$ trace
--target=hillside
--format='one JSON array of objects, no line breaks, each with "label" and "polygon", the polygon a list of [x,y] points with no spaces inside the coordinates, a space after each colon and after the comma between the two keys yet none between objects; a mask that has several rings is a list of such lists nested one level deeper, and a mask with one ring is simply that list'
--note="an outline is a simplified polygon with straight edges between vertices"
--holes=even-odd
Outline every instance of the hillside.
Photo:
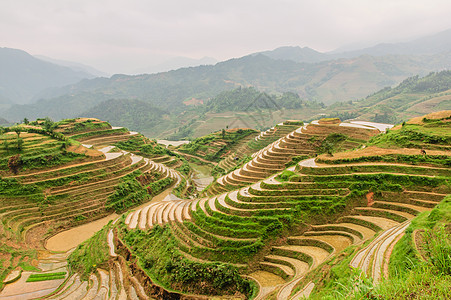
[{"label": "hillside", "polygon": [[149,103],[137,100],[121,100],[108,100],[100,103],[79,115],[79,116],[90,117],[106,120],[110,123],[117,126],[121,125],[139,131],[153,129],[158,132],[163,129],[167,129],[168,123],[164,118],[164,115],[168,115],[168,113],[156,107]]},{"label": "hillside", "polygon": [[188,144],[182,145],[176,148],[180,152],[199,157],[204,160],[215,162],[218,162],[231,153],[233,148],[242,143],[243,140],[249,140],[248,136],[257,136],[257,131],[250,129],[238,129],[224,130],[217,132],[195,139]]},{"label": "hillside", "polygon": [[[67,273],[65,256],[46,254],[42,257],[44,246],[51,235],[99,219],[100,223],[115,218],[116,214],[154,198],[165,198],[159,195],[166,189],[171,188],[181,196],[188,192],[185,176],[190,175],[190,169],[182,158],[135,132],[130,132],[125,128],[113,128],[109,123],[92,118],[65,119],[56,123],[47,118],[12,127],[2,128],[0,135],[2,142],[0,146],[0,217],[2,221],[0,228],[0,292],[10,280],[8,276],[22,276],[28,295],[38,295],[41,288],[59,285]],[[37,277],[36,282],[51,280],[48,284],[26,284],[28,275]],[[55,247],[67,250],[64,245],[80,239],[78,235]],[[17,293],[14,287],[10,290],[11,285],[7,285],[1,293]],[[180,173],[167,166],[180,169]],[[20,288],[20,294],[25,290]]]},{"label": "hillside", "polygon": [[333,57],[356,57],[362,55],[371,55],[378,56],[391,54],[418,55],[426,55],[447,52],[451,49],[451,28],[433,35],[421,37],[411,41],[395,43],[384,43],[358,50],[338,53],[335,51],[329,54]]},{"label": "hillside", "polygon": [[[423,293],[430,293],[442,299],[449,296],[449,274],[444,264],[437,261],[427,265],[423,261],[436,254],[435,245],[451,242],[449,235],[440,231],[440,224],[448,222],[448,209],[451,172],[442,164],[450,158],[449,150],[427,150],[427,156],[421,155],[420,148],[433,149],[436,144],[434,139],[425,140],[423,145],[412,145],[414,152],[409,153],[395,143],[402,132],[411,128],[394,129],[373,137],[369,143],[379,147],[378,155],[361,160],[342,160],[341,155],[353,155],[354,150],[320,155],[316,162],[312,159],[302,161],[287,169],[249,181],[264,171],[274,167],[276,162],[293,155],[290,151],[303,149],[304,143],[314,135],[333,133],[348,128],[348,133],[357,134],[355,129],[360,127],[359,138],[371,136],[377,130],[358,126],[332,124],[335,120],[325,120],[294,131],[266,148],[267,153],[260,151],[255,156],[259,164],[242,167],[230,183],[236,185],[230,191],[206,198],[191,200],[177,200],[172,203],[152,203],[121,218],[116,225],[103,229],[103,240],[89,241],[103,245],[110,254],[108,259],[115,267],[112,274],[133,283],[131,288],[122,289],[122,282],[114,288],[126,292],[137,290],[162,298],[195,297],[202,295],[233,296],[242,299],[253,296],[259,299],[297,299],[303,295],[311,295],[320,299],[336,297],[335,290],[349,298],[357,299],[369,291],[364,289],[370,285],[371,296],[385,298],[396,289],[399,294],[418,290],[417,283],[423,287]],[[428,116],[418,130],[438,136],[449,127],[448,114]],[[78,248],[69,259],[71,266],[86,278],[92,272],[102,275],[102,269],[88,271],[83,265],[89,252],[87,244]],[[424,230],[432,237],[426,241],[424,234],[406,231],[407,238],[399,239],[408,226]],[[421,267],[427,275],[422,282],[415,274]],[[391,145],[377,141],[385,137],[393,136]],[[377,283],[389,276],[390,280],[380,287]],[[132,263],[129,268],[122,264],[126,257]],[[402,286],[402,279],[408,277],[408,286]],[[415,237],[415,247],[408,242],[410,237]],[[167,222],[153,224],[166,216]],[[146,273],[153,279],[140,279]],[[405,267],[409,261],[414,264],[410,269]],[[349,265],[361,269],[354,272]],[[393,256],[389,264],[385,257]],[[419,251],[423,257],[416,255],[414,251]],[[353,145],[343,145],[346,150]],[[441,285],[435,288],[434,281]],[[386,164],[394,159],[396,163]],[[133,270],[133,276],[126,270]],[[94,280],[98,275],[90,275]]]},{"label": "hillside", "polygon": [[395,87],[391,88],[387,87],[371,95],[360,101],[356,101],[335,104],[329,107],[330,114],[334,115],[346,112],[355,118],[363,120],[369,120],[377,122],[390,123],[400,122],[404,120],[436,111],[451,109],[451,71],[443,71],[435,73],[431,73],[424,77],[416,76],[408,78]]},{"label": "hillside", "polygon": [[[93,78],[94,76],[88,73],[81,71],[75,71],[70,68],[62,66],[41,60],[34,57],[24,51],[15,49],[5,48],[0,48],[0,99],[3,98],[7,99],[13,103],[20,104],[30,103],[43,91],[50,88],[61,87],[69,84],[73,84],[85,78]],[[24,116],[18,119],[23,119]]]},{"label": "hillside", "polygon": [[276,93],[293,92],[308,100],[314,100],[328,104],[334,102],[361,98],[386,86],[390,86],[414,74],[422,74],[449,66],[451,61],[448,53],[429,56],[386,56],[377,57],[365,56],[349,59],[342,59],[312,64],[296,63],[292,61],[274,60],[264,55],[248,56],[219,63],[213,66],[205,66],[186,68],[158,74],[133,76],[115,75],[108,79],[102,78],[88,80],[43,94],[44,99],[32,105],[24,106],[13,106],[10,110],[3,112],[2,117],[13,120],[19,120],[25,117],[34,118],[45,113],[55,119],[78,115],[103,101],[111,99],[136,99],[154,104],[165,111],[171,108],[171,113],[182,113],[186,108],[183,102],[194,97],[205,101],[225,90],[230,90],[240,86],[252,86],[264,92]]},{"label": "hillside", "polygon": [[0,118],[0,126],[6,126],[10,124],[10,122],[3,118]]},{"label": "hillside", "polygon": [[443,53],[451,50],[451,28],[442,32],[436,34],[415,39],[407,42],[389,43],[383,43],[361,49],[350,51],[343,51],[339,49],[330,52],[322,53],[308,47],[290,46],[280,47],[273,50],[259,52],[255,54],[262,54],[274,59],[285,60],[291,60],[297,62],[315,63],[319,62],[345,58],[355,58],[364,55],[378,56],[391,55],[427,55]]},{"label": "hillside", "polygon": [[[2,266],[2,278],[14,278],[16,265],[24,269],[22,277],[5,286],[0,296],[23,295],[30,292],[40,297],[81,299],[108,296],[121,298],[194,299],[216,296],[243,299],[294,299],[310,295],[316,299],[341,298],[359,299],[365,294],[375,298],[402,297],[416,292],[444,299],[450,296],[449,252],[451,239],[446,229],[449,224],[449,200],[451,173],[448,167],[451,155],[449,111],[419,117],[379,134],[380,124],[343,123],[336,119],[324,119],[305,125],[293,120],[277,125],[246,144],[248,148],[266,146],[252,155],[252,160],[218,180],[223,182],[225,189],[204,198],[175,197],[148,199],[176,181],[173,191],[187,190],[186,175],[154,162],[159,157],[170,156],[170,151],[137,134],[96,119],[75,119],[53,124],[47,119],[20,126],[24,130],[40,132],[16,134],[12,129],[1,138],[8,140],[8,151],[19,151],[23,156],[32,157],[34,153],[64,153],[63,141],[53,141],[48,129],[55,128],[55,136],[87,151],[73,140],[97,147],[88,151],[101,154],[96,160],[57,163],[52,167],[20,169],[17,175],[2,169],[3,190],[0,200],[6,203],[0,212],[2,240],[8,242],[0,251],[0,256],[12,262]],[[38,255],[40,236],[56,232],[32,229],[43,225],[59,230],[51,220],[58,218],[69,227],[92,220],[95,213],[101,213],[106,208],[124,212],[69,254]],[[26,284],[27,277],[43,283],[37,285]],[[175,154],[167,165],[180,165]],[[25,147],[18,149],[20,135],[25,141]],[[220,134],[208,142],[215,144],[221,138]],[[22,249],[13,251],[14,243],[21,245]],[[114,145],[128,152],[114,151]],[[276,133],[285,132],[275,142]],[[81,202],[83,195],[93,200]],[[46,270],[49,261],[55,262]]]},{"label": "hillside", "polygon": [[[259,130],[265,130],[272,126],[288,119],[293,119],[306,118],[324,110],[324,105],[313,101],[308,101],[300,98],[297,94],[286,92],[278,95],[261,92],[252,87],[246,88],[238,88],[223,92],[203,103],[198,103],[195,105],[190,105],[185,112],[174,118],[173,126],[179,126],[178,129],[165,131],[161,135],[171,140],[188,139],[201,137],[224,128],[253,128]],[[156,134],[156,132],[146,131],[150,135]]]}]

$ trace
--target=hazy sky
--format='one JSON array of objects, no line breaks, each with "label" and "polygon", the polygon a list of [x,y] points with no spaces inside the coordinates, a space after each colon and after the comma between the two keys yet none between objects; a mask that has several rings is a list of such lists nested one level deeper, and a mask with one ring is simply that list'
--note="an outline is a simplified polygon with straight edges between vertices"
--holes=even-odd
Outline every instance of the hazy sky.
[{"label": "hazy sky", "polygon": [[221,60],[242,56],[254,52],[273,49],[282,46],[307,46],[320,51],[329,51],[347,45],[371,45],[381,42],[403,41],[451,28],[451,0],[252,0],[102,0],[0,0],[0,47],[6,47],[22,49],[32,54],[43,55],[57,59],[75,61],[89,65],[109,73],[129,73],[144,66],[150,66],[175,56],[198,58],[209,56]]}]

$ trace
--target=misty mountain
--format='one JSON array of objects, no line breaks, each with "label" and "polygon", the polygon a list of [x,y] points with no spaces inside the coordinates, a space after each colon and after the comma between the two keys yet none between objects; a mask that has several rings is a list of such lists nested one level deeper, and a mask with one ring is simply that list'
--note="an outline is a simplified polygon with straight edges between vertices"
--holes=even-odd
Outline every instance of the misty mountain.
[{"label": "misty mountain", "polygon": [[106,73],[102,71],[98,70],[93,67],[83,64],[76,62],[54,59],[46,56],[40,55],[34,55],[34,57],[38,58],[38,59],[52,63],[58,65],[68,67],[77,72],[81,72],[86,73],[91,75],[92,76],[86,78],[101,77],[109,77],[109,74]]},{"label": "misty mountain", "polygon": [[201,100],[205,103],[211,98],[226,90],[231,90],[241,86],[252,86],[263,92],[274,93],[291,92],[297,94],[303,99],[331,104],[336,102],[360,99],[385,87],[392,86],[413,75],[425,75],[430,72],[451,67],[451,52],[429,56],[381,56],[375,57],[366,55],[350,59],[342,59],[311,64],[294,62],[289,60],[275,60],[263,55],[252,55],[219,63],[213,66],[190,67],[163,73],[131,76],[125,75],[115,75],[110,78],[85,79],[75,84],[47,92],[46,97],[30,105],[15,105],[8,110],[1,112],[0,116],[10,120],[20,120],[26,117],[31,119],[36,117],[49,116],[54,119],[68,118],[79,115],[103,101],[114,99],[133,99],[143,101],[175,115],[186,110],[187,106],[183,102],[188,99],[195,98]]},{"label": "misty mountain", "polygon": [[0,48],[0,99],[8,100],[13,103],[23,104],[32,102],[34,96],[45,89],[62,86],[75,83],[84,78],[93,78],[94,76],[85,72],[79,71],[75,71],[70,68],[43,61],[32,56],[24,51],[10,48]]},{"label": "misty mountain", "polygon": [[451,110],[451,71],[448,70],[444,71],[431,73],[423,77],[416,75],[403,80],[400,84],[392,88],[388,87],[368,96],[360,101],[355,101],[338,103],[329,107],[329,112],[335,112],[338,117],[341,114],[350,114],[359,119],[385,123],[398,123],[409,119],[436,111],[447,110]]},{"label": "misty mountain", "polygon": [[307,47],[280,47],[270,51],[265,51],[254,54],[262,54],[274,59],[287,60],[291,60],[297,62],[301,62],[314,63],[345,58],[355,58],[364,55],[378,56],[391,55],[432,55],[451,51],[451,29],[432,35],[416,39],[408,42],[398,43],[382,43],[374,46],[352,51],[343,51],[337,50],[327,53],[323,53]]},{"label": "misty mountain", "polygon": [[193,67],[204,65],[212,65],[218,62],[215,58],[209,57],[204,57],[200,59],[194,59],[186,57],[175,57],[162,63],[138,69],[133,74],[149,74],[163,72],[180,69],[180,68]]},{"label": "misty mountain", "polygon": [[451,29],[437,33],[438,34],[423,37],[408,42],[396,43],[383,43],[375,45],[375,46],[353,51],[338,53],[332,53],[329,55],[333,58],[344,58],[355,57],[366,54],[374,56],[391,55],[397,54],[400,55],[428,55],[451,51]]},{"label": "misty mountain", "polygon": [[10,126],[11,124],[12,123],[3,118],[0,118],[0,126]]},{"label": "misty mountain", "polygon": [[267,56],[273,59],[284,60],[291,60],[297,62],[315,63],[332,59],[326,54],[317,51],[308,47],[304,47],[302,48],[298,46],[286,46],[284,47],[280,47],[273,50],[267,51],[259,52],[253,55],[262,54]]}]

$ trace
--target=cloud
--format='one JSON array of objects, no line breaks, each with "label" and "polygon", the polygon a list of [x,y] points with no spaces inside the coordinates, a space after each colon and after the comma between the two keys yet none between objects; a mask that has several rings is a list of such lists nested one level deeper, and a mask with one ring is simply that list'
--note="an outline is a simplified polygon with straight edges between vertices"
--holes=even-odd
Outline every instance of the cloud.
[{"label": "cloud", "polygon": [[385,41],[395,41],[419,36],[451,28],[451,2],[443,0],[419,1],[409,0],[362,0],[358,1],[342,0],[240,0],[221,1],[201,0],[168,0],[164,1],[144,0],[67,0],[63,1],[49,0],[6,0],[0,11],[0,39],[5,47],[19,48],[29,52],[61,59],[79,61],[112,73],[130,71],[148,64],[155,64],[173,56],[184,56],[196,58],[207,56],[223,59],[245,55],[252,52],[270,49],[285,45],[309,46],[321,51],[328,51],[347,44],[356,43],[374,44]]}]

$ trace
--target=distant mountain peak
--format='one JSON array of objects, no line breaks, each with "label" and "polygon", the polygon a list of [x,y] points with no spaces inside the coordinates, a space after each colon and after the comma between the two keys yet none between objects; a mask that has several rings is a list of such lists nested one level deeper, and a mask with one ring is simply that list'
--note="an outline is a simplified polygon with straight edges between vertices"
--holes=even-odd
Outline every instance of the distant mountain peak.
[{"label": "distant mountain peak", "polygon": [[20,49],[4,48],[0,48],[0,99],[8,99],[12,102],[21,104],[30,103],[37,94],[49,88],[60,87],[77,82],[84,78],[93,78],[94,76],[85,72],[75,71],[70,68],[41,60]]},{"label": "distant mountain peak", "polygon": [[203,65],[214,65],[219,61],[212,57],[205,56],[199,59],[197,59],[186,57],[180,56],[178,57],[174,57],[169,59],[164,62],[135,70],[134,74],[142,74],[146,73],[148,74],[165,72],[182,68],[191,67],[195,67]]},{"label": "distant mountain peak", "polygon": [[327,59],[326,55],[313,49],[308,47],[292,46],[284,46],[276,48],[274,50],[259,52],[253,55],[262,54],[269,57],[273,59],[282,60],[291,60],[296,62],[313,63],[319,62]]},{"label": "distant mountain peak", "polygon": [[90,66],[85,65],[80,63],[70,61],[54,59],[46,56],[40,55],[34,55],[34,57],[44,61],[63,66],[68,67],[78,72],[84,72],[88,74],[92,74],[93,78],[94,76],[101,77],[108,77],[108,74],[102,71],[96,69]]}]

